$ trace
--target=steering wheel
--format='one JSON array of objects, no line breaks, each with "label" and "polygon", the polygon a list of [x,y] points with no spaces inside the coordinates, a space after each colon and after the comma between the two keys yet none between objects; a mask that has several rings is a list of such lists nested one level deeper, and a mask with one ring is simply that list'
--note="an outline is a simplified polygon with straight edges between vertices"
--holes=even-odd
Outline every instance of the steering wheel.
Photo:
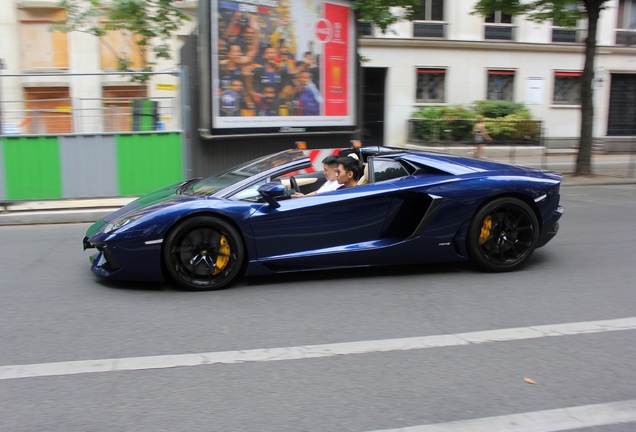
[{"label": "steering wheel", "polygon": [[300,192],[300,188],[299,188],[297,180],[292,176],[291,175],[289,179],[291,187],[295,192],[301,193]]}]

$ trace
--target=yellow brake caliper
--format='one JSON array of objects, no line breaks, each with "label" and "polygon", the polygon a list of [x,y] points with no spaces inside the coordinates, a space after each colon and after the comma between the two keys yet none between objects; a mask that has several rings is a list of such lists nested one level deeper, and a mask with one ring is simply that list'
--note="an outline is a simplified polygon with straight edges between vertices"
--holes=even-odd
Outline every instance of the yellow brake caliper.
[{"label": "yellow brake caliper", "polygon": [[230,259],[231,248],[227,239],[223,234],[219,242],[219,247],[216,260],[216,266],[212,274],[216,275],[225,269]]},{"label": "yellow brake caliper", "polygon": [[490,235],[492,227],[492,219],[490,215],[484,219],[481,229],[479,241],[480,245],[483,245],[486,241]]}]

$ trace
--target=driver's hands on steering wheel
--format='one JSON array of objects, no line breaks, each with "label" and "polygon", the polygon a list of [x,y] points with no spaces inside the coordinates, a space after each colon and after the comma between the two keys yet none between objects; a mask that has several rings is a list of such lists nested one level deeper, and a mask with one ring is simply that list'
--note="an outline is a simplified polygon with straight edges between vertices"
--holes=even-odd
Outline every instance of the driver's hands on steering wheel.
[{"label": "driver's hands on steering wheel", "polygon": [[292,198],[298,198],[303,196],[305,195],[300,192],[300,189],[297,181],[294,176],[290,176],[289,179],[291,187],[292,191],[294,192],[290,195],[291,197]]}]

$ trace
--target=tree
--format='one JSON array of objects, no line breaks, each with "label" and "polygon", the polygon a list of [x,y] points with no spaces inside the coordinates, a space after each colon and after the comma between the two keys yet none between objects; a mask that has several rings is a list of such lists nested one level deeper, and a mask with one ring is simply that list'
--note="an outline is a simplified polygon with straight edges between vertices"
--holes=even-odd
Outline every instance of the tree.
[{"label": "tree", "polygon": [[576,163],[575,175],[592,175],[591,163],[594,113],[592,84],[593,84],[597,37],[597,28],[600,14],[608,0],[534,0],[525,2],[521,0],[479,0],[475,7],[475,13],[486,17],[498,10],[510,15],[526,15],[531,21],[540,22],[552,20],[562,26],[574,27],[578,19],[587,18],[588,24],[587,37],[585,41],[585,58],[584,67],[581,79],[581,120],[579,146]]},{"label": "tree", "polygon": [[[60,0],[59,6],[65,9],[67,16],[64,22],[55,23],[54,29],[67,32],[78,31],[87,33],[99,38],[117,57],[118,71],[130,71],[132,62],[129,54],[118,52],[108,44],[104,37],[108,31],[122,31],[131,35],[132,44],[138,51],[144,63],[141,71],[151,71],[154,63],[147,60],[150,48],[156,58],[171,59],[171,55],[168,44],[170,38],[189,17],[180,9],[173,5],[179,0],[112,0],[108,3],[101,0]],[[352,5],[359,19],[372,22],[385,32],[391,24],[404,20],[411,20],[415,18],[420,2],[419,0],[353,0]],[[147,80],[147,75],[140,75],[132,77],[139,81]]]},{"label": "tree", "polygon": [[403,20],[411,21],[415,19],[421,2],[420,0],[354,0],[352,8],[356,11],[358,19],[371,22],[380,28],[384,34],[390,25]]},{"label": "tree", "polygon": [[[95,36],[113,52],[117,59],[117,69],[121,71],[129,71],[132,65],[130,53],[119,52],[109,45],[104,36],[110,31],[119,31],[130,35],[132,48],[137,50],[142,62],[141,72],[151,72],[155,63],[148,58],[148,54],[152,52],[155,58],[172,59],[169,47],[169,41],[173,35],[190,18],[182,10],[174,6],[175,0],[113,0],[106,2],[99,0],[61,0],[59,6],[66,10],[66,21],[54,23],[53,29],[67,32],[74,31],[84,32]],[[145,74],[133,75],[134,80],[143,82],[150,78]]]}]

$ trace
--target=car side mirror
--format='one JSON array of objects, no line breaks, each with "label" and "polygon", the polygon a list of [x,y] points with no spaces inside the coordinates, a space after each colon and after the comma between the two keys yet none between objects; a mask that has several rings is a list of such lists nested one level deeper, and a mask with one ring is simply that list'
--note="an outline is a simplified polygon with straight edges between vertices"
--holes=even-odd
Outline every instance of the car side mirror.
[{"label": "car side mirror", "polygon": [[275,199],[284,197],[286,193],[286,187],[282,183],[276,182],[271,182],[263,185],[258,188],[258,192],[272,208],[280,208],[280,203]]}]

